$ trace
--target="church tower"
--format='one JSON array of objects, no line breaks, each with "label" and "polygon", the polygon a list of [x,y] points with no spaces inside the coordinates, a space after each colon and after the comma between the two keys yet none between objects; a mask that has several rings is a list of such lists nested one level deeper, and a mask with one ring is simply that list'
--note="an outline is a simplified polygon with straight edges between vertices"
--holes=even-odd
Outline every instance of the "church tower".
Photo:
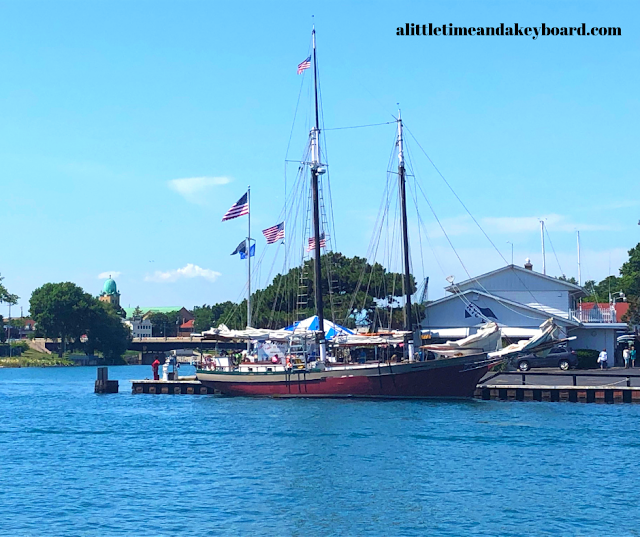
[{"label": "church tower", "polygon": [[120,309],[120,294],[117,290],[116,282],[110,277],[109,279],[105,281],[102,292],[99,296],[99,301],[107,302],[111,304],[118,310]]}]

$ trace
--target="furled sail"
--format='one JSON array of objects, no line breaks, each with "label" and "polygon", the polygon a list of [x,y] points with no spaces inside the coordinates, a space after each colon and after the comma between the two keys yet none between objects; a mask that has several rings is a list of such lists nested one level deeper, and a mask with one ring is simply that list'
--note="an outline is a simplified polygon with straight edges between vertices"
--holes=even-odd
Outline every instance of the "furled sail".
[{"label": "furled sail", "polygon": [[448,341],[443,344],[424,345],[421,348],[443,357],[453,357],[464,356],[486,352],[494,352],[498,347],[501,340],[501,332],[497,323],[493,322],[484,325],[477,333],[456,341]]}]

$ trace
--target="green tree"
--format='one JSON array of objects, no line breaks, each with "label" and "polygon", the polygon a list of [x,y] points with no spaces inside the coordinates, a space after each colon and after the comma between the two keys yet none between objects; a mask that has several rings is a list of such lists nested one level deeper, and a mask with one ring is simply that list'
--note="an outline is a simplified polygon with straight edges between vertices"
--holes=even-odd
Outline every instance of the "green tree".
[{"label": "green tree", "polygon": [[92,296],[84,292],[82,288],[70,282],[61,283],[47,283],[33,292],[30,301],[30,310],[32,318],[37,324],[39,330],[46,338],[61,338],[60,357],[65,352],[69,341],[78,341],[87,328],[87,321],[90,316],[90,307],[97,301]]},{"label": "green tree", "polygon": [[640,297],[640,242],[635,247],[628,251],[629,256],[629,260],[623,264],[620,270],[620,286],[622,291],[631,296],[636,297]]},{"label": "green tree", "polygon": [[[379,263],[369,264],[366,259],[358,257],[349,258],[340,253],[332,252],[322,256],[322,275],[323,313],[326,318],[353,328],[358,320],[361,324],[372,324],[377,327],[401,328],[403,315],[398,299],[403,293],[403,275],[389,272]],[[315,313],[315,298],[313,284],[313,260],[309,260],[301,267],[296,267],[283,274],[277,274],[269,286],[252,294],[252,326],[259,328],[277,328],[289,325],[302,317],[310,316]],[[246,324],[246,300],[228,309],[216,321],[223,322],[232,329],[244,328]],[[414,317],[420,319],[425,305],[414,305]],[[416,281],[412,275],[410,283],[410,293],[416,293]]]},{"label": "green tree", "polygon": [[131,341],[131,331],[122,321],[116,310],[111,305],[98,300],[94,300],[89,309],[86,321],[87,327],[86,334],[88,339],[85,345],[85,350],[92,354],[96,351],[101,353],[107,363],[119,363],[121,360]]},{"label": "green tree", "polygon": [[180,324],[180,316],[178,311],[170,311],[172,312],[164,313],[158,312],[150,314],[148,318],[152,325],[152,333],[153,337],[175,337]]},{"label": "green tree", "polygon": [[564,274],[557,278],[562,281],[563,281],[576,285],[578,285],[578,282],[575,277],[572,276],[568,278],[564,275]]},{"label": "green tree", "polygon": [[196,306],[193,311],[194,315],[194,331],[200,333],[213,327],[215,327],[222,322],[226,317],[231,315],[239,306],[230,301],[222,302],[210,306],[205,304],[201,307]]},{"label": "green tree", "polygon": [[1,282],[5,279],[0,276],[0,303],[4,303],[12,305],[16,305],[19,299],[17,295],[9,293],[5,286]]},{"label": "green tree", "polygon": [[143,313],[139,306],[136,306],[132,313],[132,317],[135,319],[141,319],[143,315]]},{"label": "green tree", "polygon": [[[5,279],[0,276],[0,303],[5,303],[11,306],[17,304],[19,298],[17,295],[9,293],[5,286],[1,282]],[[0,324],[2,328],[2,342],[6,341],[7,333],[8,335],[12,327],[11,318],[7,325],[6,334],[4,324]]]}]

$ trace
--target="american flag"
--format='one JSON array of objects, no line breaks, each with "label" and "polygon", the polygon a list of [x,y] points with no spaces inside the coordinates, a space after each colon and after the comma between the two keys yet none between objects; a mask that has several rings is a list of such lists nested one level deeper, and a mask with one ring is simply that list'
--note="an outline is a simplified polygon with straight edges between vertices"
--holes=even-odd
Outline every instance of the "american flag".
[{"label": "american flag", "polygon": [[285,233],[284,222],[266,229],[262,231],[263,234],[267,240],[267,244],[271,244],[284,239]]},{"label": "american flag", "polygon": [[[308,252],[315,249],[315,237],[313,237],[308,239],[308,245],[307,252]],[[326,245],[326,241],[324,233],[322,233],[320,237],[320,247],[325,249]]]},{"label": "american flag", "polygon": [[248,196],[246,192],[225,214],[221,220],[224,221],[236,218],[245,215],[249,214]]},{"label": "american flag", "polygon": [[305,70],[311,67],[311,56],[310,56],[304,60],[299,64],[298,65],[297,70],[297,74],[301,74]]}]

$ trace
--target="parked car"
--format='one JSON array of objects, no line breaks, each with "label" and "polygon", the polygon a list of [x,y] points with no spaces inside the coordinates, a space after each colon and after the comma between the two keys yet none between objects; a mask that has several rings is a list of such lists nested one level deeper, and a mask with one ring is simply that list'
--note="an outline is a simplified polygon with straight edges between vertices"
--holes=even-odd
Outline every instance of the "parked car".
[{"label": "parked car", "polygon": [[576,352],[561,346],[552,348],[549,354],[545,357],[539,356],[535,354],[529,354],[517,357],[514,362],[518,370],[523,371],[527,371],[532,368],[541,367],[558,367],[564,371],[577,367],[578,359]]}]

